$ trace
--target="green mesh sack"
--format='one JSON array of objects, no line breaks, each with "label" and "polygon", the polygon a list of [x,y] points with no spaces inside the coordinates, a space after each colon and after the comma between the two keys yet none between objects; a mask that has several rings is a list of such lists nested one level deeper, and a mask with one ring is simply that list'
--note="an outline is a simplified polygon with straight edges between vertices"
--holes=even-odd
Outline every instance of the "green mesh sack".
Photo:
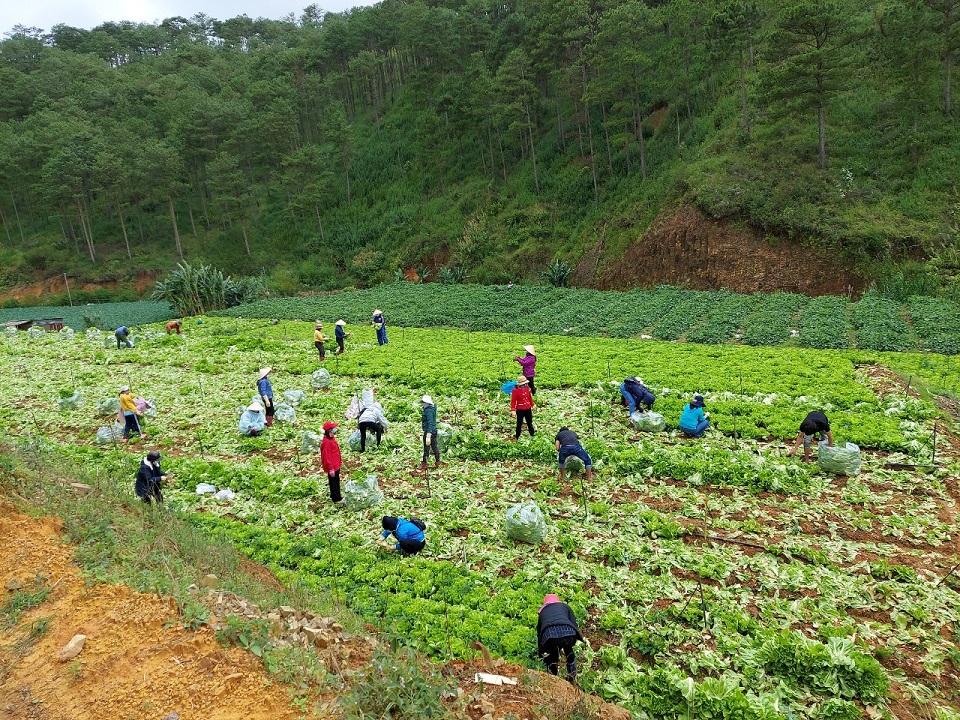
[{"label": "green mesh sack", "polygon": [[42,337],[47,333],[43,328],[36,326],[32,326],[27,330],[27,334],[29,338],[33,339],[37,339]]},{"label": "green mesh sack", "polygon": [[108,335],[104,335],[102,339],[102,344],[104,348],[111,348],[116,344],[116,340],[115,336]]},{"label": "green mesh sack", "polygon": [[115,397],[108,398],[98,401],[97,406],[97,413],[102,416],[117,415],[120,411],[120,406],[119,399]]},{"label": "green mesh sack", "polygon": [[69,326],[65,326],[57,333],[61,339],[71,339],[75,336],[75,332],[73,328]]},{"label": "green mesh sack", "polygon": [[585,472],[585,464],[581,458],[572,454],[566,458],[564,462],[564,467],[567,472],[572,473],[581,473]]},{"label": "green mesh sack", "polygon": [[313,454],[319,452],[321,440],[322,440],[321,436],[307,430],[302,437],[300,449],[302,454]]},{"label": "green mesh sack", "polygon": [[275,411],[275,421],[283,423],[295,423],[296,413],[292,406],[286,403],[282,403],[276,406]]},{"label": "green mesh sack", "polygon": [[850,476],[855,476],[859,474],[861,462],[860,448],[854,443],[847,443],[843,446],[829,447],[825,441],[821,441],[818,447],[818,466],[824,471],[839,475]]},{"label": "green mesh sack", "polygon": [[321,389],[329,387],[332,379],[331,374],[326,369],[322,368],[313,372],[311,376],[311,384],[314,389]]},{"label": "green mesh sack", "polygon": [[528,500],[512,506],[506,510],[506,534],[511,539],[536,545],[541,543],[547,532],[547,525],[544,517],[540,509],[534,501]]},{"label": "green mesh sack", "polygon": [[359,430],[355,430],[348,438],[348,445],[352,451],[357,452],[361,452],[361,433]]},{"label": "green mesh sack", "polygon": [[5,335],[9,338],[16,338],[18,333],[17,328],[11,326],[7,326],[4,330]]},{"label": "green mesh sack", "polygon": [[62,395],[58,397],[58,405],[60,410],[64,411],[76,409],[82,406],[83,400],[82,395],[79,390],[75,390],[69,395]]},{"label": "green mesh sack", "polygon": [[661,414],[650,412],[643,413],[635,412],[630,415],[630,420],[632,424],[637,430],[647,432],[660,432],[664,430],[666,425],[664,418]]},{"label": "green mesh sack", "polygon": [[364,481],[356,482],[351,480],[346,482],[342,493],[345,507],[353,511],[360,510],[380,504],[383,500],[384,496],[377,483],[377,476],[369,473]]},{"label": "green mesh sack", "polygon": [[441,453],[446,453],[448,447],[454,435],[454,430],[448,423],[438,423],[437,428],[437,436],[438,448]]},{"label": "green mesh sack", "polygon": [[285,402],[295,408],[301,403],[306,400],[306,395],[303,391],[294,389],[295,390],[288,390],[283,392],[283,395]]},{"label": "green mesh sack", "polygon": [[115,422],[113,425],[100,427],[97,431],[96,436],[96,442],[99,444],[110,444],[118,442],[122,439],[124,429],[124,425]]},{"label": "green mesh sack", "polygon": [[85,330],[85,335],[88,340],[99,341],[102,334],[100,330],[96,328],[92,327]]}]

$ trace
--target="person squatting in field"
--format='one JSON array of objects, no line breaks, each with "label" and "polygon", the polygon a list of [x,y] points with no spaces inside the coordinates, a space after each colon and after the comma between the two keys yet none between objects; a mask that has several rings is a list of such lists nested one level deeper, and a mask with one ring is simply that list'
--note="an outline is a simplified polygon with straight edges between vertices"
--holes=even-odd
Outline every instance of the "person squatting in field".
[{"label": "person squatting in field", "polygon": [[426,524],[416,517],[412,517],[408,520],[402,517],[384,516],[382,520],[383,531],[380,537],[381,544],[389,545],[387,539],[391,534],[398,540],[393,548],[406,555],[413,555],[418,553],[425,547],[425,534]]}]

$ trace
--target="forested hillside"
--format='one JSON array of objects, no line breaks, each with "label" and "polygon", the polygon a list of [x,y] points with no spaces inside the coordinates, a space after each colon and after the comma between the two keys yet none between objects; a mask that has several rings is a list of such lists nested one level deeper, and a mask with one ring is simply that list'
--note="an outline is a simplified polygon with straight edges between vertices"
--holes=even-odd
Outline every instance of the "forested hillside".
[{"label": "forested hillside", "polygon": [[604,287],[632,284],[616,267],[640,243],[658,243],[657,231],[680,203],[776,246],[811,245],[813,265],[848,262],[865,279],[888,277],[905,260],[937,279],[941,292],[957,292],[960,142],[951,90],[960,35],[960,0],[672,0],[563,0],[386,0],[374,6],[332,15],[310,5],[298,19],[169,18],[157,25],[110,22],[94,29],[16,27],[0,43],[0,286],[66,273],[87,279],[171,267],[180,259],[211,262],[234,274],[267,273],[275,291],[369,285],[410,267],[429,280],[493,282],[534,279],[554,259],[571,263],[576,284]]}]

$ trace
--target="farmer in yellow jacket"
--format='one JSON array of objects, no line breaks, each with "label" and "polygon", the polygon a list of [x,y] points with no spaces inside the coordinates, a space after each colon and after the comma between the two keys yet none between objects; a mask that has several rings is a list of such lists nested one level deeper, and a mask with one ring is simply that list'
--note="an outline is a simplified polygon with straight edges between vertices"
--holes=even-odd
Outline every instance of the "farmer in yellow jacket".
[{"label": "farmer in yellow jacket", "polygon": [[314,340],[314,344],[319,353],[319,359],[322,363],[325,359],[325,354],[324,343],[329,340],[322,332],[323,327],[322,323],[317,322],[315,327]]},{"label": "farmer in yellow jacket", "polygon": [[121,411],[124,417],[125,426],[124,428],[122,442],[127,443],[131,432],[137,432],[142,440],[147,436],[142,431],[139,422],[139,412],[132,392],[129,386],[123,386],[120,390],[119,399]]}]

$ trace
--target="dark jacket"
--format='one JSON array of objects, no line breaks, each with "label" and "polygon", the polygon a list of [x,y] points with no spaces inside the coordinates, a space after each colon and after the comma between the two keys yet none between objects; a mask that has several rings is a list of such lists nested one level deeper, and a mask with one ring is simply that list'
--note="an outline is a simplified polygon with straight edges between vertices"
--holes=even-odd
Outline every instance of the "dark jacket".
[{"label": "dark jacket", "polygon": [[152,498],[163,500],[160,491],[162,479],[166,474],[159,467],[159,465],[154,465],[144,458],[140,465],[136,478],[135,485],[135,492],[138,497],[145,500]]},{"label": "dark jacket", "polygon": [[429,405],[422,408],[421,423],[423,433],[429,433],[436,434],[437,430],[437,426],[436,409],[435,405]]},{"label": "dark jacket", "polygon": [[342,326],[338,325],[335,328],[335,340],[345,340],[345,332]]},{"label": "dark jacket", "polygon": [[555,626],[566,627],[573,631],[570,635],[575,635],[578,640],[583,641],[584,639],[579,630],[572,610],[568,604],[560,602],[545,605],[539,613],[537,626],[538,644],[541,654],[546,640],[545,633],[547,628]]},{"label": "dark jacket", "polygon": [[650,404],[654,401],[655,397],[645,386],[634,379],[625,379],[624,384],[626,389],[635,399],[639,403],[646,404]]}]

